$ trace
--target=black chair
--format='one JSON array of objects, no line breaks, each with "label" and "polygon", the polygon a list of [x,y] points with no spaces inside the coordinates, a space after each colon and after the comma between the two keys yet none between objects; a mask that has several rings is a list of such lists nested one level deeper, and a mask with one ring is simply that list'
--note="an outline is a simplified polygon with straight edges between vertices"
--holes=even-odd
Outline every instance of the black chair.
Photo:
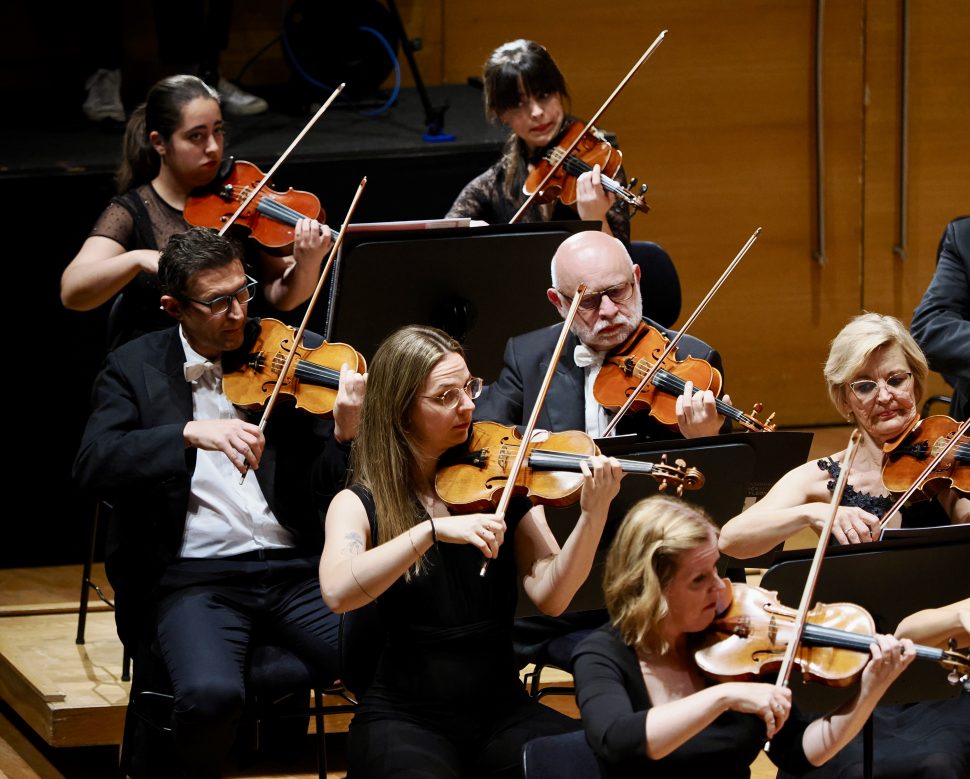
[{"label": "black chair", "polygon": [[537,700],[548,695],[558,694],[563,695],[575,695],[575,688],[573,683],[542,686],[542,673],[547,669],[556,669],[572,674],[572,653],[578,643],[592,632],[592,628],[576,630],[557,637],[548,642],[539,652],[535,658],[533,670],[526,675],[525,680],[526,686],[530,695]]},{"label": "black chair", "polygon": [[[269,727],[285,733],[282,741],[277,736],[275,753],[290,758],[301,749],[305,737],[307,716],[315,719],[318,772],[320,779],[327,779],[327,766],[324,715],[345,709],[345,705],[325,706],[322,699],[325,694],[343,695],[342,689],[333,687],[331,681],[315,679],[312,669],[288,649],[268,643],[256,643],[253,647],[246,673],[247,698],[239,728],[241,735],[250,734],[248,744],[260,744],[269,740],[262,737]],[[125,720],[119,763],[119,776],[151,779],[167,776],[175,772],[171,734],[173,695],[163,664],[155,648],[142,647],[134,664],[134,673]],[[314,697],[314,706],[306,706],[312,689]],[[354,702],[349,697],[347,707]]]},{"label": "black chair", "polygon": [[679,317],[681,309],[681,289],[677,270],[669,254],[658,244],[647,241],[632,241],[630,247],[631,258],[640,267],[641,277],[640,286],[643,299],[643,314],[666,328],[672,327]]},{"label": "black chair", "polygon": [[[99,528],[108,524],[106,520],[111,510],[111,505],[102,499],[96,499],[89,527],[89,542],[82,570],[78,618],[78,626],[75,643],[82,646],[85,642],[86,618],[87,619],[89,590],[94,590],[100,600],[114,610],[115,605],[106,595],[100,585],[92,580],[91,575],[96,551]],[[120,324],[122,296],[120,292],[115,298],[109,311],[106,324],[105,340],[106,350],[111,350],[120,332]],[[121,681],[130,681],[131,659],[126,646],[123,653]]]},{"label": "black chair", "polygon": [[597,779],[601,774],[596,757],[588,743],[583,730],[538,738],[527,742],[523,749],[523,779]]}]

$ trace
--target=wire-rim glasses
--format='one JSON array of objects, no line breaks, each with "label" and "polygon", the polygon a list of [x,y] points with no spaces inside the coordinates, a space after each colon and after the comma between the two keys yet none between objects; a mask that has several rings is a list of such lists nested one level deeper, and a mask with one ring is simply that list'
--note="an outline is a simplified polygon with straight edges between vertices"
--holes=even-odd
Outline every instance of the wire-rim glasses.
[{"label": "wire-rim glasses", "polygon": [[247,275],[247,284],[231,294],[219,296],[208,301],[200,300],[189,297],[185,299],[189,301],[207,307],[211,316],[218,316],[226,314],[230,309],[234,298],[240,305],[244,305],[251,301],[255,295],[258,282]]},{"label": "wire-rim glasses", "polygon": [[421,396],[428,399],[435,400],[442,406],[449,409],[456,408],[459,404],[462,391],[469,399],[474,400],[480,396],[483,386],[483,378],[472,377],[463,387],[454,387],[445,391],[439,395],[433,396]]}]

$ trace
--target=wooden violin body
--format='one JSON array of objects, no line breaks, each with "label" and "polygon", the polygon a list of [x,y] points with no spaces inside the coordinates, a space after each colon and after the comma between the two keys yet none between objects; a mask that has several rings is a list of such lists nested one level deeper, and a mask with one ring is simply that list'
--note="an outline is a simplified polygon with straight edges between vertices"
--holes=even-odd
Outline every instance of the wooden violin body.
[{"label": "wooden violin body", "polygon": [[[707,675],[720,681],[736,681],[753,680],[778,670],[792,637],[796,610],[784,606],[778,601],[777,593],[742,583],[731,584],[732,600],[726,612],[718,616],[703,637],[694,656],[699,668]],[[865,609],[852,603],[817,604],[809,611],[803,634],[795,658],[804,678],[835,687],[849,686],[858,679],[870,658],[869,646],[876,631],[873,619]],[[970,667],[970,659],[954,651],[916,645],[917,656],[935,661],[964,672]]]},{"label": "wooden violin body", "polygon": [[964,435],[933,469],[929,474],[923,474],[929,462],[951,442],[961,425],[950,417],[940,415],[927,417],[919,421],[906,433],[898,439],[885,445],[882,475],[884,485],[890,492],[899,493],[908,490],[916,480],[921,480],[914,495],[915,499],[932,499],[941,491],[951,487],[965,494],[970,494],[970,436]]},{"label": "wooden violin body", "polygon": [[[294,397],[296,406],[316,415],[328,415],[332,413],[339,385],[340,371],[344,363],[359,373],[366,370],[366,363],[362,355],[346,344],[325,342],[314,349],[300,345],[281,384],[280,393]],[[276,319],[265,318],[260,321],[260,333],[243,365],[237,370],[224,374],[223,389],[226,396],[233,404],[245,407],[256,407],[264,405],[270,397],[289,353],[294,350],[295,330]]]},{"label": "wooden violin body", "polygon": [[[643,187],[639,196],[624,187],[613,178],[622,164],[622,154],[593,127],[584,133],[584,125],[576,120],[566,125],[557,143],[551,147],[530,173],[523,186],[523,193],[531,196],[541,187],[534,199],[541,203],[553,202],[557,199],[568,205],[575,204],[577,197],[577,178],[595,165],[600,165],[602,186],[630,206],[632,211],[648,212],[649,208],[642,198]],[[567,157],[566,152],[575,141],[575,146]],[[543,182],[551,171],[552,175],[543,187]],[[560,167],[552,169],[561,162]]]},{"label": "wooden violin body", "polygon": [[[510,468],[522,444],[522,438],[516,428],[492,422],[478,422],[473,426],[466,451],[461,455],[450,457],[437,471],[435,485],[439,497],[453,509],[465,512],[482,511],[497,505],[502,492],[507,489]],[[599,453],[592,438],[580,431],[549,433],[543,432],[543,437],[529,444],[527,466],[521,469],[513,487],[513,495],[526,494],[533,503],[557,506],[570,505],[579,499],[584,480],[580,463]],[[678,495],[684,489],[698,489],[703,485],[704,477],[696,468],[689,468],[680,460],[673,466],[667,464],[664,456],[661,463],[626,460],[619,461],[625,472],[650,475],[658,481],[662,491],[670,484],[677,485]]]},{"label": "wooden violin body", "polygon": [[[594,398],[603,406],[611,408],[621,407],[667,348],[668,340],[664,334],[643,322],[627,342],[606,357],[594,384]],[[629,411],[649,410],[649,414],[668,427],[677,431],[676,398],[683,393],[687,381],[691,381],[696,392],[710,389],[716,397],[721,390],[722,380],[720,372],[706,361],[692,356],[680,361],[669,355],[650,381],[641,391]],[[718,398],[715,403],[718,413],[738,422],[747,429],[758,432],[774,431],[773,413],[765,422],[756,418],[762,407],[758,403],[749,416]]]},{"label": "wooden violin body", "polygon": [[[253,239],[268,249],[283,253],[288,252],[294,241],[294,227],[300,219],[307,217],[324,221],[326,217],[319,200],[313,193],[290,189],[285,192],[278,192],[264,186],[237,218],[235,224],[245,228]],[[221,230],[264,177],[256,165],[243,161],[235,161],[228,173],[218,181],[188,199],[183,212],[185,220],[192,225]]]}]

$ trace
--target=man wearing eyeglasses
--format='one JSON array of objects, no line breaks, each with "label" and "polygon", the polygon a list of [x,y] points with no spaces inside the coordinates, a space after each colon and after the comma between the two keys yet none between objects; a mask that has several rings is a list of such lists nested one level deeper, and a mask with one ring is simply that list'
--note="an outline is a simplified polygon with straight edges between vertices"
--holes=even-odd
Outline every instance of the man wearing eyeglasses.
[{"label": "man wearing eyeglasses", "polygon": [[187,777],[219,776],[245,698],[245,666],[252,638],[288,649],[307,664],[321,683],[337,678],[337,620],[320,597],[317,566],[322,545],[322,516],[328,497],[340,489],[347,464],[346,442],[355,435],[364,378],[344,369],[332,424],[279,402],[262,432],[250,414],[233,406],[222,392],[222,373],[240,365],[259,331],[259,322],[246,316],[257,284],[245,274],[238,245],[207,229],[194,228],[173,237],[160,258],[161,307],[178,323],[175,327],[144,335],[111,352],[96,383],[94,404],[74,466],[78,483],[113,504],[106,565],[116,596],[116,620],[120,637],[135,657],[136,677],[159,651],[174,692],[174,730],[179,764]]},{"label": "man wearing eyeglasses", "polygon": [[[593,396],[593,387],[606,354],[627,341],[643,321],[671,339],[675,334],[643,316],[639,269],[621,242],[599,231],[585,231],[570,236],[559,247],[552,260],[552,285],[547,291],[548,300],[565,320],[579,284],[586,283],[586,289],[556,368],[536,427],[553,432],[580,430],[595,438],[603,436],[615,410],[602,407]],[[561,333],[562,323],[511,338],[506,345],[503,368],[497,381],[486,387],[476,404],[475,419],[496,421],[506,425],[525,425],[529,420]],[[608,619],[605,609],[566,613],[558,617],[537,616],[517,619],[514,628],[515,652],[521,666],[569,657],[569,647]],[[617,426],[616,434],[635,433],[641,438],[658,440],[713,435],[730,426],[716,412],[714,394],[708,390],[695,392],[689,385],[676,401],[678,432],[658,422],[645,411],[626,414]],[[698,339],[685,334],[678,344],[677,360],[692,356],[705,360],[724,375],[719,353]],[[553,641],[557,647],[549,653]]]},{"label": "man wearing eyeglasses", "polygon": [[[559,247],[552,261],[552,285],[547,291],[548,300],[565,320],[579,284],[585,283],[587,287],[555,371],[536,427],[550,431],[581,430],[596,438],[604,433],[615,410],[602,407],[593,396],[593,386],[606,354],[628,340],[642,320],[670,339],[676,334],[643,317],[639,266],[634,263],[622,243],[603,232],[585,231],[570,236]],[[486,386],[476,406],[475,418],[510,425],[525,425],[530,417],[561,332],[561,323],[512,338],[506,345],[503,371],[493,384]],[[728,425],[716,412],[714,393],[686,387],[676,404],[679,431],[674,431],[643,412],[627,413],[617,426],[616,434],[635,433],[641,438],[659,440],[715,435]],[[719,353],[698,339],[686,334],[679,342],[676,356],[679,361],[691,356],[703,359],[724,374]]]}]

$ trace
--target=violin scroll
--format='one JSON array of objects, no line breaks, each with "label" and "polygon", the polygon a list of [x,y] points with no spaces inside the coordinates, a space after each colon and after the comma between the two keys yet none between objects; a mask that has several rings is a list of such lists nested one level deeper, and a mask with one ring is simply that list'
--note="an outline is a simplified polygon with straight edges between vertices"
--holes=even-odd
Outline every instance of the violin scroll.
[{"label": "violin scroll", "polygon": [[664,492],[670,484],[676,485],[675,491],[678,497],[682,496],[685,489],[690,490],[700,489],[704,483],[705,479],[702,473],[695,467],[688,467],[684,459],[677,459],[673,466],[667,464],[667,454],[662,454],[660,463],[653,464],[651,474],[659,483],[658,490]]}]

